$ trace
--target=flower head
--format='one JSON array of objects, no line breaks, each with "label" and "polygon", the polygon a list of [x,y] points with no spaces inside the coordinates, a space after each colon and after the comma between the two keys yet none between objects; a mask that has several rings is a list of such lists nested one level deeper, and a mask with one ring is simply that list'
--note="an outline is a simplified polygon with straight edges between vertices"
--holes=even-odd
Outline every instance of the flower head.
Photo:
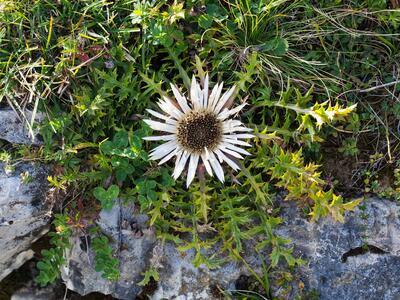
[{"label": "flower head", "polygon": [[160,160],[160,165],[175,157],[176,158],[173,176],[176,180],[180,176],[188,162],[187,187],[191,183],[195,175],[200,158],[208,174],[213,177],[213,170],[220,181],[224,183],[224,173],[221,164],[225,162],[235,170],[241,169],[235,159],[243,159],[243,155],[251,154],[238,146],[252,146],[241,139],[252,138],[251,129],[245,127],[241,121],[229,118],[238,113],[246,104],[241,105],[229,110],[229,104],[235,93],[235,85],[221,96],[223,84],[216,84],[209,95],[209,78],[207,74],[204,80],[203,90],[193,76],[190,91],[190,103],[179,91],[175,85],[171,85],[175,100],[165,96],[158,104],[164,114],[148,109],[146,110],[160,121],[144,120],[153,130],[165,132],[165,135],[145,137],[145,140],[166,142],[151,150],[150,159],[155,160]]}]

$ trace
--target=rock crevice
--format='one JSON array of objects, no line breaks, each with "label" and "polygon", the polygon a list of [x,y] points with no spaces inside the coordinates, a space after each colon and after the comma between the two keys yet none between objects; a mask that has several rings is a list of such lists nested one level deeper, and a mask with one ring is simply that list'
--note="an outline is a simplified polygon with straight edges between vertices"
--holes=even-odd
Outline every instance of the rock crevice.
[{"label": "rock crevice", "polygon": [[[19,268],[24,262],[32,258],[34,253],[30,250],[31,244],[48,232],[51,215],[51,203],[48,202],[46,197],[47,189],[47,168],[40,166],[35,166],[28,164],[19,164],[12,173],[4,171],[4,164],[0,163],[0,259],[0,280],[2,279],[15,269]],[[30,178],[29,182],[24,182],[22,174],[26,175],[28,174]]]}]

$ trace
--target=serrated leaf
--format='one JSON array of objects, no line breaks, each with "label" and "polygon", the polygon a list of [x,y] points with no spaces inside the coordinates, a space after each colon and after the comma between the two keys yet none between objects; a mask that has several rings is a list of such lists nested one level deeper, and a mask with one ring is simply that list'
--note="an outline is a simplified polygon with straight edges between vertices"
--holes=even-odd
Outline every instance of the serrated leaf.
[{"label": "serrated leaf", "polygon": [[145,271],[145,272],[141,274],[145,276],[144,277],[143,280],[138,283],[136,283],[140,286],[144,286],[148,284],[150,284],[149,283],[152,277],[155,281],[158,281],[159,279],[159,275],[158,271],[154,268],[150,268],[150,269]]},{"label": "serrated leaf", "polygon": [[347,202],[343,204],[343,208],[346,210],[354,210],[363,200],[363,198],[359,198],[354,200],[353,201]]}]

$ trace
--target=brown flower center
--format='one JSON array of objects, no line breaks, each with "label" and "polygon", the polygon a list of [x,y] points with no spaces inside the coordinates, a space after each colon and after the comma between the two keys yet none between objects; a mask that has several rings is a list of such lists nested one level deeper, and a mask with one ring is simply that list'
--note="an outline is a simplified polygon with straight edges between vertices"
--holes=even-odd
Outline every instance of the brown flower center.
[{"label": "brown flower center", "polygon": [[215,114],[208,112],[201,111],[199,112],[191,112],[181,120],[179,121],[177,129],[177,135],[178,141],[184,149],[192,152],[201,153],[206,148],[209,150],[213,150],[219,143],[222,137],[222,124],[217,118]]}]

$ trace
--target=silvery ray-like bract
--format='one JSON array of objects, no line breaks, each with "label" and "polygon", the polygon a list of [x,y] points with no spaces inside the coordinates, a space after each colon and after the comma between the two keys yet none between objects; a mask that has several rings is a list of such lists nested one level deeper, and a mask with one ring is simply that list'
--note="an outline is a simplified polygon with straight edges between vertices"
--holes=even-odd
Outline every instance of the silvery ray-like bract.
[{"label": "silvery ray-like bract", "polygon": [[174,179],[179,178],[188,163],[188,168],[186,185],[189,186],[195,175],[200,159],[209,175],[213,177],[213,170],[221,182],[224,182],[224,172],[221,165],[223,161],[236,171],[240,168],[236,159],[243,159],[243,155],[251,155],[239,146],[252,146],[242,139],[253,138],[252,130],[244,126],[241,121],[230,118],[242,110],[246,104],[242,104],[234,108],[229,108],[235,93],[235,85],[226,91],[221,97],[223,82],[215,85],[209,95],[209,78],[208,73],[204,79],[203,90],[193,75],[191,83],[189,102],[174,84],[170,84],[175,100],[165,96],[157,103],[163,112],[163,114],[147,108],[149,113],[159,120],[155,121],[148,119],[144,120],[153,130],[163,132],[163,135],[145,137],[144,140],[165,142],[151,151],[150,160],[160,160],[160,165],[176,156],[175,167],[173,174]]}]

